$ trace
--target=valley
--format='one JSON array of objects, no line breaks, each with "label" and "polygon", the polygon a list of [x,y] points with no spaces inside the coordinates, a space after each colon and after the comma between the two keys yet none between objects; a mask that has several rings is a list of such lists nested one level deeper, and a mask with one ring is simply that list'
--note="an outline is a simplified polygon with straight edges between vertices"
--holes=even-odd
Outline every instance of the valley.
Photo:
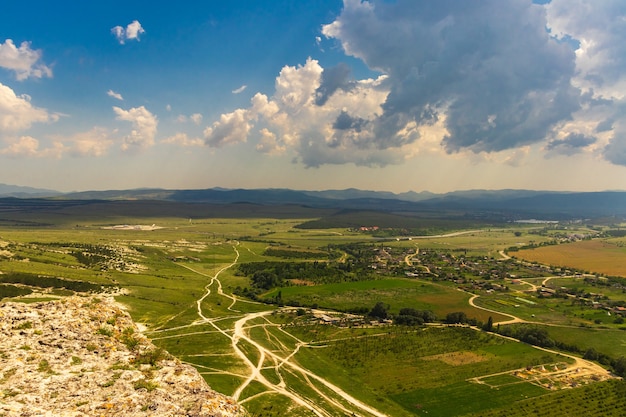
[{"label": "valley", "polygon": [[[485,224],[477,229],[475,221],[429,235],[406,231],[400,233],[350,227],[300,228],[317,218],[300,216],[295,208],[277,218],[248,211],[238,217],[220,216],[228,207],[217,207],[205,217],[143,216],[87,211],[65,223],[57,212],[37,216],[46,226],[28,226],[17,222],[0,230],[0,289],[4,301],[37,302],[84,294],[110,293],[132,316],[143,336],[187,364],[196,368],[213,389],[234,399],[253,416],[403,416],[430,415],[451,416],[498,415],[512,404],[521,416],[529,405],[546,404],[544,416],[574,413],[590,392],[603,389],[605,410],[621,408],[626,337],[621,310],[626,302],[623,278],[583,268],[583,256],[552,264],[532,259],[532,248],[563,248],[564,253],[581,242],[604,242],[593,247],[600,252],[621,247],[623,239],[611,224]],[[353,212],[352,221],[371,227],[372,213]]]}]

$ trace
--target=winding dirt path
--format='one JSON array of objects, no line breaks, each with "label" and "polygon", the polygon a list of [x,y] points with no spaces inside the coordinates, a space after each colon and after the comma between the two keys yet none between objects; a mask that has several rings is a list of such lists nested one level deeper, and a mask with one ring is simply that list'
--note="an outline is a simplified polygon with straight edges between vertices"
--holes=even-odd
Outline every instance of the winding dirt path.
[{"label": "winding dirt path", "polygon": [[[260,394],[240,400],[241,396],[250,383],[255,381],[266,387],[269,391],[283,395],[291,399],[294,403],[307,409],[317,416],[322,417],[333,417],[332,413],[313,401],[298,394],[289,388],[279,372],[279,368],[287,367],[303,376],[306,384],[328,403],[345,414],[356,416],[355,409],[370,416],[381,417],[389,417],[383,413],[355,398],[327,380],[319,376],[295,363],[292,359],[299,349],[307,344],[299,340],[294,350],[284,357],[266,348],[251,337],[248,330],[259,325],[248,325],[251,321],[271,315],[274,311],[265,311],[245,314],[235,322],[232,328],[221,328],[217,323],[224,318],[208,318],[203,311],[202,304],[211,293],[211,287],[217,284],[217,293],[232,300],[228,310],[235,312],[240,312],[232,309],[236,302],[249,302],[223,292],[222,285],[218,277],[223,272],[237,264],[239,259],[238,242],[233,247],[235,258],[233,262],[219,269],[214,275],[210,275],[181,264],[178,265],[198,274],[211,279],[205,287],[205,292],[196,302],[197,315],[201,319],[187,326],[181,326],[177,329],[195,326],[199,324],[209,324],[218,332],[230,340],[232,349],[236,356],[240,358],[250,371],[245,379],[231,396],[242,404]],[[272,360],[277,374],[280,379],[280,383],[274,383],[268,380],[261,372],[267,359]],[[239,345],[242,340],[253,346],[258,352],[258,360],[254,364]],[[319,386],[324,386],[335,395],[326,394],[320,390]],[[264,326],[277,326],[268,321]],[[341,402],[349,403],[354,409],[348,407]],[[260,303],[248,301],[255,304]]]},{"label": "winding dirt path", "polygon": [[[248,321],[272,314],[272,311],[254,313],[247,315],[235,323],[232,340],[233,346],[237,352],[241,350],[236,347],[239,340],[243,340],[257,348],[261,355],[258,363],[255,367],[246,357],[241,357],[252,367],[252,372],[244,383],[237,389],[233,395],[233,399],[238,399],[245,388],[254,380],[258,381],[267,386],[267,381],[261,374],[262,364],[266,357],[272,358],[282,367],[287,366],[318,383],[324,385],[344,400],[361,410],[378,417],[386,417],[386,415],[355,398],[327,380],[319,376],[291,361],[290,358],[295,352],[286,357],[283,357],[264,347],[250,337],[246,331],[245,325]],[[352,411],[348,409],[336,401],[320,392],[315,384],[309,381],[309,386],[336,406],[349,415]],[[271,388],[275,391],[282,393],[283,389],[278,385],[269,383]],[[296,352],[303,344],[299,343],[296,348]],[[310,406],[309,402],[305,401],[306,404]]]},{"label": "winding dirt path", "polygon": [[[467,301],[472,307],[489,312],[511,317],[511,320],[502,321],[498,322],[494,322],[494,326],[499,324],[502,325],[520,323],[525,323],[526,321],[520,318],[510,314],[501,312],[496,310],[486,308],[475,304],[475,300],[481,296],[473,294],[471,298]],[[466,291],[460,290],[464,292]]]}]

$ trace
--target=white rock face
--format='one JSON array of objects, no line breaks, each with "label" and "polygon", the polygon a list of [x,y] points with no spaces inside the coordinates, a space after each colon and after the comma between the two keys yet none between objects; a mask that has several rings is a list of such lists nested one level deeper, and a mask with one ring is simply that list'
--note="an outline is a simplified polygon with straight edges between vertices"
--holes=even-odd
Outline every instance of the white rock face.
[{"label": "white rock face", "polygon": [[212,391],[195,368],[182,363],[165,352],[158,349],[139,333],[130,316],[110,297],[71,297],[56,301],[31,304],[15,303],[0,303],[0,416],[158,416],[237,417],[246,415],[245,410],[232,399]]}]

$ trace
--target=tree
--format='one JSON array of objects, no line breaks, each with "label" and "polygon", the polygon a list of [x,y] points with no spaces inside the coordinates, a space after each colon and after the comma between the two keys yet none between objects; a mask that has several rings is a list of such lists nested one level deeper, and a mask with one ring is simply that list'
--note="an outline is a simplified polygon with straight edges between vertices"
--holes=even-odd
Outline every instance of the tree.
[{"label": "tree", "polygon": [[593,348],[589,348],[585,353],[583,357],[584,359],[591,360],[595,361],[599,359],[599,353]]},{"label": "tree", "polygon": [[613,362],[613,369],[616,375],[623,377],[626,376],[626,357],[622,356]]},{"label": "tree", "polygon": [[491,332],[493,329],[493,320],[492,316],[489,316],[487,323],[483,326],[483,330],[489,332]]},{"label": "tree", "polygon": [[382,302],[377,302],[376,304],[369,313],[369,316],[383,320],[388,318],[388,310],[389,306],[384,306],[386,305]]},{"label": "tree", "polygon": [[463,312],[451,312],[453,313],[448,313],[446,316],[445,322],[449,324],[458,324],[467,323],[468,320],[466,314]]}]

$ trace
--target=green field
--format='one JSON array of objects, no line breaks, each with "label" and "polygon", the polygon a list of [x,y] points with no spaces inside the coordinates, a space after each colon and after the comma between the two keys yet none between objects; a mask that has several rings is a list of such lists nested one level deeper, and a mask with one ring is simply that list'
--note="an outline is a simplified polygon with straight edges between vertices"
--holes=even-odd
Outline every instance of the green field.
[{"label": "green field", "polygon": [[[503,259],[500,251],[513,246],[550,240],[552,231],[540,235],[536,226],[483,225],[457,218],[453,221],[411,220],[413,227],[442,236],[406,238],[381,238],[336,225],[323,229],[311,228],[321,211],[283,207],[273,218],[268,208],[260,208],[257,217],[224,210],[203,217],[192,205],[181,216],[149,216],[156,208],[144,205],[145,214],[125,215],[120,205],[91,214],[74,207],[75,218],[57,214],[24,213],[0,230],[0,296],[26,302],[74,294],[67,280],[89,284],[114,293],[155,344],[196,367],[215,390],[235,396],[253,416],[301,416],[318,406],[330,415],[376,415],[368,406],[387,416],[425,416],[498,415],[511,406],[511,415],[527,415],[530,400],[558,409],[570,399],[574,403],[599,387],[607,387],[601,410],[623,405],[620,382],[601,382],[559,392],[515,376],[512,371],[535,366],[573,363],[574,359],[466,326],[448,327],[443,323],[449,313],[461,313],[477,325],[508,321],[514,316],[544,327],[551,338],[584,351],[591,348],[613,359],[625,355],[626,332],[607,314],[557,298],[541,298],[529,290],[530,283],[539,286],[550,272]],[[238,265],[263,262],[329,264],[350,272],[340,282],[320,283],[290,277],[281,287],[255,288],[253,278],[240,272]],[[429,325],[397,326],[390,320],[406,309],[432,312],[438,319]],[[554,278],[549,284],[578,291],[598,290],[578,279]],[[367,314],[378,302],[385,306],[390,319],[382,321]],[[118,225],[153,225],[161,227],[153,230],[103,228]],[[610,300],[625,301],[622,290],[606,288],[605,294]],[[353,217],[356,224],[377,219],[370,212]],[[9,280],[21,274],[30,280],[27,286]],[[341,324],[324,322],[320,315],[342,318]],[[360,311],[361,320],[340,313]],[[511,275],[524,278],[526,283],[512,283]],[[395,225],[399,216],[384,218]],[[474,295],[477,308],[468,304]],[[458,230],[465,234],[445,236]],[[311,308],[322,310],[316,317]]]}]

